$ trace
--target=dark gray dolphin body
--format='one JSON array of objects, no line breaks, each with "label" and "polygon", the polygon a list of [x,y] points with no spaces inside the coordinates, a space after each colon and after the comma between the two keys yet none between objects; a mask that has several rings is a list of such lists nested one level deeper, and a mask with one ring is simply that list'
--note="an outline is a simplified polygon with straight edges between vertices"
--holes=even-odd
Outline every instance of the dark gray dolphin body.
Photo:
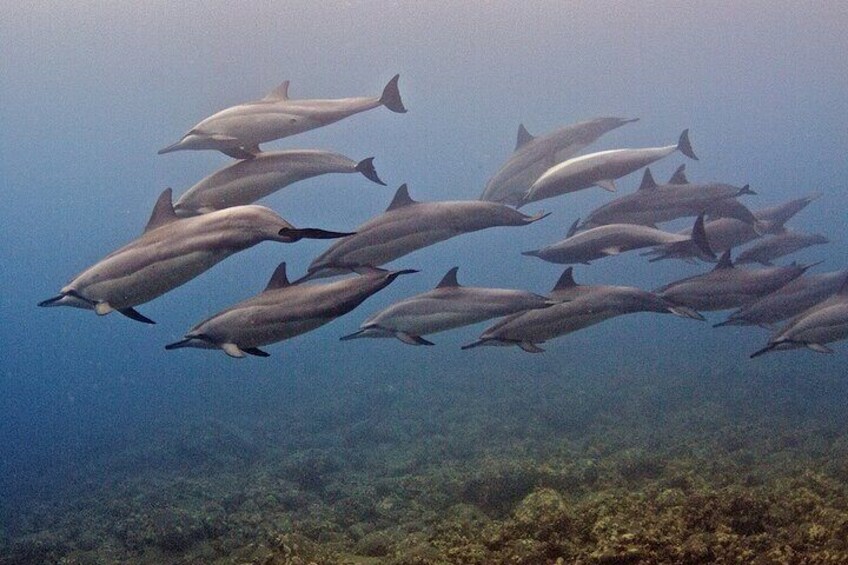
[{"label": "dark gray dolphin body", "polygon": [[848,284],[843,284],[842,288],[833,296],[803,312],[791,320],[785,327],[772,337],[764,348],[754,353],[749,357],[754,358],[769,352],[774,351],[801,348],[806,348],[819,353],[829,353],[833,352],[826,344],[848,338]]},{"label": "dark gray dolphin body", "polygon": [[148,323],[154,323],[134,310],[134,306],[147,302],[187,282],[229,256],[264,241],[293,242],[303,238],[324,239],[342,237],[350,234],[324,231],[310,228],[296,229],[270,209],[260,206],[241,206],[190,218],[178,219],[171,203],[171,189],[167,189],[159,197],[143,235],[107,256],[72,279],[56,297],[42,302],[39,306],[70,306],[95,310],[98,314],[103,315],[115,310],[131,318]]},{"label": "dark gray dolphin body", "polygon": [[714,311],[741,307],[781,287],[802,275],[810,266],[793,265],[785,267],[771,267],[755,270],[741,269],[733,266],[729,251],[724,253],[716,267],[708,273],[686,278],[661,287],[655,291],[660,296],[672,302],[700,311]]},{"label": "dark gray dolphin body", "polygon": [[697,218],[692,236],[688,236],[671,233],[647,226],[627,224],[610,224],[575,233],[561,241],[534,251],[523,252],[523,255],[534,256],[549,262],[562,264],[577,263],[589,264],[590,261],[637,249],[674,243],[689,242],[694,239],[706,255],[712,254],[704,229],[704,218],[702,214]]},{"label": "dark gray dolphin body", "polygon": [[198,123],[177,142],[159,151],[159,155],[181,150],[217,150],[237,159],[251,158],[259,152],[259,144],[286,137],[330,124],[356,114],[384,105],[392,112],[406,113],[397,85],[399,76],[395,75],[386,85],[380,97],[363,97],[339,99],[311,99],[293,100],[288,97],[289,80],[284,82],[261,100],[245,103],[222,110]]},{"label": "dark gray dolphin body", "polygon": [[802,276],[795,279],[777,290],[758,299],[730,315],[726,321],[715,325],[716,327],[734,325],[740,326],[755,325],[766,327],[781,321],[791,318],[828,299],[842,288],[848,280],[848,270],[842,271]]},{"label": "dark gray dolphin body", "polygon": [[435,289],[414,296],[398,302],[372,315],[363,322],[360,330],[341,339],[394,337],[409,345],[434,345],[421,336],[469,325],[493,318],[534,309],[549,307],[557,302],[539,295],[524,291],[507,289],[468,287],[459,285],[456,276],[458,268],[454,267],[444,277]]},{"label": "dark gray dolphin body", "polygon": [[377,175],[373,165],[373,158],[364,159],[358,163],[338,153],[320,150],[289,150],[261,153],[254,158],[233,163],[204,178],[186,191],[173,206],[180,217],[195,215],[235,206],[251,204],[293,183],[313,177],[330,173],[360,173],[373,182],[384,185]]},{"label": "dark gray dolphin body", "polygon": [[548,134],[536,137],[529,134],[523,125],[519,126],[515,151],[489,181],[481,195],[480,200],[498,202],[514,206],[520,204],[524,195],[535,180],[551,167],[572,157],[606,133],[621,126],[639,120],[610,117],[599,117],[560,128]]},{"label": "dark gray dolphin body", "polygon": [[808,234],[787,230],[782,233],[773,235],[759,240],[741,252],[737,257],[736,262],[740,264],[749,263],[758,263],[771,267],[773,260],[790,254],[805,248],[815,245],[825,244],[830,241],[824,236],[817,234]]},{"label": "dark gray dolphin body", "polygon": [[521,202],[522,206],[528,203],[596,186],[612,191],[615,190],[614,180],[618,179],[677,151],[681,151],[686,156],[697,160],[688,138],[688,130],[684,130],[681,135],[677,144],[663,147],[636,149],[622,149],[599,152],[572,158],[549,169],[531,185]]},{"label": "dark gray dolphin body", "polygon": [[277,269],[263,292],[216,314],[194,326],[181,341],[165,346],[169,350],[187,347],[222,350],[231,357],[243,357],[247,354],[259,356],[269,356],[258,347],[288,339],[315,329],[351,311],[372,295],[387,286],[400,275],[417,272],[412,270],[393,271],[371,268],[361,269],[359,276],[323,284],[291,284],[286,275],[284,262]]},{"label": "dark gray dolphin body", "polygon": [[738,196],[753,193],[748,186],[738,187],[723,183],[690,183],[686,177],[682,164],[667,184],[657,185],[649,169],[645,170],[639,189],[633,193],[619,197],[593,210],[580,226],[582,230],[603,225],[621,223],[636,224],[650,226],[684,217],[694,217],[703,213],[711,218],[728,217],[736,218],[748,224],[756,224],[756,219],[749,209],[736,200]]},{"label": "dark gray dolphin body", "polygon": [[534,216],[527,216],[503,204],[481,201],[416,202],[410,198],[406,185],[401,185],[385,213],[371,219],[357,228],[356,235],[343,241],[341,245],[333,245],[309,265],[307,278],[330,276],[364,265],[380,266],[414,251],[461,234],[498,226],[521,226],[530,224],[546,216],[540,213]]},{"label": "dark gray dolphin body", "polygon": [[582,329],[620,315],[641,312],[671,313],[687,318],[704,320],[697,312],[684,306],[679,306],[650,292],[633,287],[600,285],[594,286],[575,285],[570,266],[563,274],[551,294],[551,298],[567,300],[547,308],[527,311],[509,316],[499,321],[484,331],[479,340],[462,347],[468,349],[484,345],[517,346],[525,351],[535,353],[543,351],[538,344]]}]

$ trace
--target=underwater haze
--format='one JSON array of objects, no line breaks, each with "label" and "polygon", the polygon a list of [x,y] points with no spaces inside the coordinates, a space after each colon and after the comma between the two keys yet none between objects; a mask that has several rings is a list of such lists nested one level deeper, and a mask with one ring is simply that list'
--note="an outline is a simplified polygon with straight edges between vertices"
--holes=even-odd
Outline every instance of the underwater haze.
[{"label": "underwater haze", "polygon": [[[753,210],[819,191],[820,197],[787,223],[794,230],[825,234],[830,241],[776,261],[821,262],[811,273],[848,269],[848,34],[848,7],[840,2],[544,2],[492,1],[82,2],[6,3],[0,11],[0,177],[6,202],[0,209],[0,344],[0,563],[459,563],[848,562],[848,345],[836,342],[831,356],[798,349],[749,360],[771,333],[758,327],[713,328],[727,313],[706,312],[707,323],[648,313],[623,316],[549,342],[535,356],[512,346],[459,350],[491,324],[483,323],[429,336],[435,347],[411,347],[393,339],[340,341],[376,310],[433,287],[452,266],[462,284],[549,292],[564,268],[520,253],[562,239],[575,218],[639,186],[641,171],[620,179],[616,196],[597,187],[527,205],[521,212],[552,215],[527,227],[500,227],[462,235],[395,260],[390,269],[416,269],[336,321],[268,348],[270,358],[233,359],[216,350],[164,351],[199,321],[261,291],[281,260],[297,279],[332,241],[264,242],[222,262],[188,283],[138,308],[157,325],[71,308],[36,308],[83,269],[141,234],[160,191],[171,186],[176,196],[233,159],[211,150],[156,154],[219,109],[261,98],[286,79],[292,99],[376,96],[397,72],[406,115],[377,108],[336,123],[263,145],[263,149],[327,149],[358,161],[371,156],[385,188],[359,175],[326,175],[293,184],[261,201],[296,226],[347,232],[386,209],[397,187],[406,182],[415,201],[473,200],[514,150],[519,123],[536,136],[598,115],[640,119],[605,135],[585,151],[670,145],[688,127],[698,162],[676,153],[650,167],[662,183],[684,162],[689,179],[750,186],[758,194],[739,198]],[[712,269],[711,263],[648,262],[636,252],[574,267],[579,283],[630,285],[648,289]],[[691,218],[667,224],[671,232],[691,226]]]}]

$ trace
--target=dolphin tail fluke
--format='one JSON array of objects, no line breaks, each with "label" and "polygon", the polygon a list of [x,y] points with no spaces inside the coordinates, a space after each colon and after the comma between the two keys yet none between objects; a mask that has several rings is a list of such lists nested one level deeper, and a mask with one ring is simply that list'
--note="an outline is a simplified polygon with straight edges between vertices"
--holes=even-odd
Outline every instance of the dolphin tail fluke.
[{"label": "dolphin tail fluke", "polygon": [[399,74],[397,74],[386,84],[380,98],[380,103],[387,107],[390,110],[397,113],[406,113],[407,111],[403,104],[398,86]]},{"label": "dolphin tail fluke", "polygon": [[374,157],[369,157],[361,161],[355,166],[355,170],[373,182],[383,186],[387,184],[379,178],[373,164]]},{"label": "dolphin tail fluke", "polygon": [[699,160],[694,151],[692,147],[688,136],[689,130],[685,129],[681,134],[677,145],[677,149],[686,156],[694,160]]},{"label": "dolphin tail fluke", "polygon": [[279,232],[280,236],[287,238],[287,242],[294,242],[303,239],[335,239],[350,236],[355,234],[355,232],[336,232],[313,228],[282,228]]},{"label": "dolphin tail fluke", "polygon": [[156,324],[156,322],[140,313],[132,307],[117,309],[118,312],[127,317],[133,320],[148,324]]}]

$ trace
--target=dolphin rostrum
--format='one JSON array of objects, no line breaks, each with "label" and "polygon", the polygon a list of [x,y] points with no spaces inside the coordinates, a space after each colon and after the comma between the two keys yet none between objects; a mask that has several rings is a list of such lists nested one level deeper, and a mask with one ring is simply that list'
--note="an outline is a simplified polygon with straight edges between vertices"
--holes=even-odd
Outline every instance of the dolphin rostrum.
[{"label": "dolphin rostrum", "polygon": [[204,320],[192,328],[181,341],[165,346],[169,350],[187,347],[223,350],[228,356],[240,358],[247,354],[264,357],[269,355],[259,347],[288,339],[315,329],[351,311],[372,295],[384,288],[401,275],[417,272],[413,270],[389,271],[369,267],[359,269],[359,276],[323,284],[289,283],[284,262],[276,269],[264,291],[260,294],[237,304]]},{"label": "dolphin rostrum", "polygon": [[190,218],[177,218],[171,202],[171,189],[166,189],[159,197],[143,234],[125,246],[110,254],[78,275],[62,288],[58,296],[42,302],[38,306],[69,306],[93,310],[101,316],[115,310],[135,320],[147,323],[154,323],[133,308],[149,301],[187,282],[231,255],[267,240],[288,243],[305,238],[324,239],[344,237],[352,234],[333,232],[311,228],[297,229],[268,208],[254,205],[240,206]]},{"label": "dolphin rostrum", "polygon": [[758,263],[771,267],[773,260],[814,245],[826,244],[830,241],[824,236],[819,234],[809,234],[787,230],[783,232],[757,241],[737,255],[736,263],[740,264],[747,263]]},{"label": "dolphin rostrum", "polygon": [[363,322],[359,331],[341,338],[341,340],[370,337],[394,337],[407,344],[414,345],[434,345],[421,336],[477,323],[486,320],[528,310],[547,307],[558,303],[543,296],[520,290],[468,287],[459,285],[456,275],[459,267],[453,267],[434,289],[400,301],[372,315]]},{"label": "dolphin rostrum", "polygon": [[235,206],[251,204],[293,183],[313,177],[330,173],[360,173],[373,182],[386,186],[379,178],[373,165],[373,158],[366,158],[358,163],[338,153],[320,150],[289,150],[285,151],[262,152],[252,159],[234,162],[206,177],[187,190],[173,205],[179,217],[189,216]]},{"label": "dolphin rostrum", "polygon": [[739,308],[781,287],[802,275],[811,265],[802,266],[794,264],[786,267],[774,267],[752,270],[734,267],[730,257],[730,251],[725,251],[715,268],[707,273],[686,278],[661,287],[655,291],[660,296],[676,304],[684,305],[699,311],[712,311]]},{"label": "dolphin rostrum", "polygon": [[411,199],[406,184],[400,186],[386,211],[356,228],[356,235],[334,244],[310,264],[306,278],[315,278],[335,275],[363,265],[380,266],[414,251],[458,235],[498,226],[521,226],[530,224],[548,215],[543,213],[527,216],[505,205],[486,201],[460,201],[418,202]]},{"label": "dolphin rostrum", "polygon": [[381,106],[398,113],[406,112],[398,88],[399,75],[395,75],[386,85],[380,97],[366,97],[335,99],[289,99],[288,94],[289,81],[285,81],[261,100],[241,104],[224,109],[201,121],[190,130],[177,142],[160,150],[159,154],[182,150],[217,150],[237,159],[250,159],[259,152],[259,144],[286,137],[333,123],[355,114]]},{"label": "dolphin rostrum", "polygon": [[588,188],[592,186],[599,186],[610,191],[615,191],[614,180],[631,173],[679,150],[689,158],[698,160],[689,142],[688,129],[682,132],[677,144],[662,147],[635,149],[623,149],[604,151],[572,158],[549,169],[534,182],[524,196],[520,205]]},{"label": "dolphin rostrum", "polygon": [[535,137],[528,133],[522,123],[519,127],[515,151],[489,181],[481,195],[480,200],[498,202],[514,206],[520,204],[523,196],[535,180],[551,167],[572,157],[606,133],[621,126],[639,120],[611,117],[599,117],[567,126],[541,136]]},{"label": "dolphin rostrum", "polygon": [[576,263],[589,264],[590,261],[641,248],[667,244],[694,241],[706,255],[713,255],[704,230],[704,216],[700,215],[696,220],[691,236],[680,235],[663,231],[652,227],[628,224],[610,224],[575,233],[563,240],[537,250],[523,252],[524,255],[537,257],[545,261],[562,264]]},{"label": "dolphin rostrum", "polygon": [[818,353],[834,353],[826,344],[848,338],[848,283],[845,283],[835,295],[795,317],[781,330],[775,335],[771,337],[767,345],[749,356],[754,358],[772,351],[801,348],[807,348]]},{"label": "dolphin rostrum", "polygon": [[834,272],[802,276],[795,279],[784,286],[760,298],[731,314],[726,321],[714,325],[714,327],[755,325],[767,327],[783,320],[791,318],[822,302],[839,291],[848,280],[848,270]]},{"label": "dolphin rostrum", "polygon": [[575,284],[570,266],[563,274],[551,294],[551,298],[568,300],[543,309],[531,310],[506,317],[486,329],[477,341],[462,347],[468,349],[484,345],[517,346],[526,352],[537,353],[544,351],[537,345],[548,340],[571,333],[620,315],[641,312],[671,313],[686,318],[704,320],[699,314],[690,308],[676,305],[650,292],[633,287],[601,285],[584,286]]}]

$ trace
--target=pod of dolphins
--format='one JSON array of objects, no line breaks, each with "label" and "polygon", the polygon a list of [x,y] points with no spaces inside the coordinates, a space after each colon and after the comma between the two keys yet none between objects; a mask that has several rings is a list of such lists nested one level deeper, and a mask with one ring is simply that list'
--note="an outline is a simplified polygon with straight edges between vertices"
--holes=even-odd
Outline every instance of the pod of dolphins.
[{"label": "pod of dolphins", "polygon": [[[217,150],[237,160],[188,188],[174,204],[170,188],[160,194],[142,235],[81,272],[41,306],[72,306],[104,315],[115,311],[140,322],[155,323],[135,308],[191,280],[233,254],[266,241],[293,243],[301,239],[336,239],[311,263],[303,277],[290,282],[284,262],[277,267],[263,291],[198,323],[167,350],[182,348],[219,349],[231,357],[268,356],[263,347],[308,332],[344,315],[412,269],[388,270],[384,266],[417,250],[463,234],[494,227],[529,225],[549,215],[541,211],[529,216],[517,210],[525,205],[596,186],[614,193],[617,180],[644,168],[641,184],[634,193],[618,197],[574,222],[563,240],[522,253],[554,264],[581,264],[640,249],[650,262],[672,258],[716,263],[710,271],[670,283],[652,291],[626,286],[577,284],[569,265],[547,296],[521,290],[462,286],[457,279],[458,266],[451,268],[434,289],[402,300],[369,316],[357,331],[340,339],[393,337],[409,345],[434,345],[423,336],[498,318],[467,350],[484,345],[516,346],[527,352],[542,352],[540,344],[618,316],[641,312],[668,313],[703,322],[701,311],[736,310],[716,326],[749,325],[771,328],[786,322],[752,358],[776,350],[801,348],[830,353],[829,343],[848,338],[848,270],[804,276],[813,265],[774,266],[775,260],[807,247],[829,242],[824,236],[787,230],[784,224],[819,196],[811,195],[752,212],[738,198],[756,194],[748,185],[690,182],[682,164],[666,184],[658,184],[647,166],[676,152],[697,161],[686,129],[673,145],[579,154],[605,134],[638,119],[602,117],[576,123],[536,137],[519,125],[515,151],[492,177],[477,200],[427,202],[414,200],[403,183],[385,211],[348,232],[295,227],[258,201],[298,181],[330,173],[357,173],[382,186],[371,157],[356,161],[332,151],[310,150],[262,151],[259,145],[294,135],[382,106],[395,113],[406,113],[395,74],[379,96],[336,99],[290,99],[287,80],[262,99],[226,108],[203,120],[158,154],[184,150]],[[676,233],[660,230],[658,224],[682,218],[695,218],[692,228]],[[308,281],[341,275],[348,277],[323,284]],[[731,260],[731,249],[753,242],[750,246]],[[746,263],[760,263],[763,268],[741,268]]]}]

